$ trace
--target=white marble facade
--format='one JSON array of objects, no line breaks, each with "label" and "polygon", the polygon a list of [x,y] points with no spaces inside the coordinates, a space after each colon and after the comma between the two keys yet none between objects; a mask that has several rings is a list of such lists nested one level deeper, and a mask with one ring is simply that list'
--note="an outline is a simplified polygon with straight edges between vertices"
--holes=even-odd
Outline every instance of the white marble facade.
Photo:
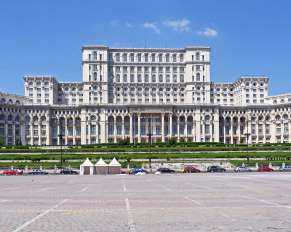
[{"label": "white marble facade", "polygon": [[[82,54],[83,82],[58,82],[54,76],[24,76],[25,96],[18,96],[4,93],[0,93],[0,135],[6,144],[57,145],[95,144],[100,143],[116,142],[127,140],[133,143],[146,142],[165,142],[171,139],[179,141],[237,143],[278,143],[291,142],[291,94],[268,96],[268,77],[262,76],[243,76],[233,83],[217,83],[211,82],[210,73],[210,48],[206,47],[166,48],[111,48],[104,46],[83,46]],[[61,142],[59,134],[64,135]]]}]

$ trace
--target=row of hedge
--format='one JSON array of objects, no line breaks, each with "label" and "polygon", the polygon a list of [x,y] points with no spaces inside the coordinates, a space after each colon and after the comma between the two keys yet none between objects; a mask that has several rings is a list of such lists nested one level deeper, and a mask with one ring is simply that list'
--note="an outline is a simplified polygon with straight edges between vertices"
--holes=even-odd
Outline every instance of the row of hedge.
[{"label": "row of hedge", "polygon": [[[150,150],[154,152],[173,152],[206,151],[210,151],[208,152],[215,151],[288,151],[291,149],[291,145],[287,145],[259,146],[241,146],[243,145],[237,146],[208,146],[204,145],[196,146],[160,146],[156,144],[152,146],[126,146],[106,147],[108,146],[100,147],[98,146],[90,148],[84,147],[78,147],[62,149],[63,153],[86,152],[147,152]],[[14,148],[8,148],[10,149],[4,148],[0,149],[0,153],[23,153],[21,154],[30,153],[50,153],[61,152],[61,148],[55,149],[51,149],[35,148],[23,149],[22,147],[20,150],[18,146]]]},{"label": "row of hedge", "polygon": [[[262,158],[268,160],[291,160],[291,153],[287,152],[248,152],[250,153],[242,152],[231,152],[209,153],[156,153],[126,153],[114,154],[110,153],[102,154],[63,154],[63,159],[68,160],[82,160],[86,158],[97,159],[101,157],[107,159],[111,159],[114,157],[127,160],[130,159],[150,159],[148,158],[157,159],[195,159],[193,158],[199,159],[212,158],[216,159],[243,158]],[[0,160],[28,160],[32,161],[37,162],[41,160],[60,160],[60,153],[48,153],[46,154],[3,154],[0,156]]]}]

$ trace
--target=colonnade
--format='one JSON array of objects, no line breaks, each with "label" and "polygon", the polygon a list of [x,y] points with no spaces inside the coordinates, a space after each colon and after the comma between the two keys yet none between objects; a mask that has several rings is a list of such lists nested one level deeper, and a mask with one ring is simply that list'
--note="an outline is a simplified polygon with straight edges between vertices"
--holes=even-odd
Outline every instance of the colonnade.
[{"label": "colonnade", "polygon": [[[83,144],[116,143],[123,140],[127,140],[132,143],[166,142],[172,139],[179,141],[206,142],[219,142],[229,144],[239,144],[282,143],[291,142],[291,114],[285,111],[280,112],[272,111],[269,113],[238,112],[228,113],[216,111],[175,110],[163,112],[155,111],[139,111],[131,112],[127,110],[93,111],[86,110],[72,114],[56,114],[50,111],[35,113],[0,113],[0,134],[4,139],[4,143],[10,145],[19,144],[40,145],[74,145]],[[62,135],[62,141],[59,135]]]},{"label": "colonnade", "polygon": [[287,114],[279,115],[281,114],[274,115],[276,114],[257,115],[228,115],[220,116],[219,123],[219,140],[221,143],[232,144],[254,144],[277,143],[284,143],[291,142],[291,123],[290,118]]},{"label": "colonnade", "polygon": [[[131,143],[135,142],[139,143],[144,142],[165,142],[174,139],[177,141],[190,141],[195,142],[206,141],[211,142],[216,141],[213,127],[214,127],[213,120],[209,118],[207,122],[201,124],[200,115],[198,117],[194,114],[153,113],[132,113],[134,114],[118,115],[113,114],[107,117],[107,133],[105,141],[112,142],[117,142],[121,140],[128,139]],[[218,119],[217,124],[218,126]]]}]

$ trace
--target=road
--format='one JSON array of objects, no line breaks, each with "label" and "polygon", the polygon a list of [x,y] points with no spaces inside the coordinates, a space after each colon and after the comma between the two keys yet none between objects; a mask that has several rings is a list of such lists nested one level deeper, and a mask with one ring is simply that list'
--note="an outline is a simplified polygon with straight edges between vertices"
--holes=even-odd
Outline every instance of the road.
[{"label": "road", "polygon": [[106,231],[205,231],[291,231],[291,173],[227,173],[221,174],[201,173],[199,174],[178,174],[134,176],[24,176],[0,177],[0,232],[7,232],[70,232],[81,231],[85,232]]}]

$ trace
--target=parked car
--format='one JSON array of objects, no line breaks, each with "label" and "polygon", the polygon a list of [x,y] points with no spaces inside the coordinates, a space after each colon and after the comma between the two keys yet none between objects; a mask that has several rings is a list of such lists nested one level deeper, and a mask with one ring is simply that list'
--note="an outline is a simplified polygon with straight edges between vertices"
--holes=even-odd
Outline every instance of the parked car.
[{"label": "parked car", "polygon": [[157,172],[164,173],[174,173],[176,172],[172,169],[164,167],[160,167],[162,168],[158,168],[157,171]]},{"label": "parked car", "polygon": [[262,165],[264,166],[260,166],[257,170],[259,172],[270,172],[275,171],[273,169],[266,165]]},{"label": "parked car", "polygon": [[287,166],[287,164],[285,167],[281,167],[280,166],[279,171],[282,171],[291,172],[291,166]]},{"label": "parked car", "polygon": [[29,175],[48,175],[48,172],[47,172],[43,170],[35,169],[37,170],[31,170],[33,171],[26,173]]},{"label": "parked car", "polygon": [[2,175],[9,176],[19,175],[18,174],[17,170],[12,169],[14,170],[10,169],[8,170],[4,170],[2,173]]},{"label": "parked car", "polygon": [[59,174],[64,175],[75,175],[80,174],[76,171],[71,169],[62,169]]},{"label": "parked car", "polygon": [[192,166],[185,166],[184,169],[184,171],[182,172],[187,173],[197,173],[202,172],[200,170]]},{"label": "parked car", "polygon": [[233,170],[236,172],[251,172],[252,170],[248,167],[244,166],[241,166],[237,167]]},{"label": "parked car", "polygon": [[222,167],[217,165],[212,165],[214,166],[210,166],[207,168],[207,172],[225,172],[226,170],[226,169]]},{"label": "parked car", "polygon": [[149,172],[142,168],[134,168],[130,170],[130,174],[133,174],[134,175],[138,173],[147,173]]}]

